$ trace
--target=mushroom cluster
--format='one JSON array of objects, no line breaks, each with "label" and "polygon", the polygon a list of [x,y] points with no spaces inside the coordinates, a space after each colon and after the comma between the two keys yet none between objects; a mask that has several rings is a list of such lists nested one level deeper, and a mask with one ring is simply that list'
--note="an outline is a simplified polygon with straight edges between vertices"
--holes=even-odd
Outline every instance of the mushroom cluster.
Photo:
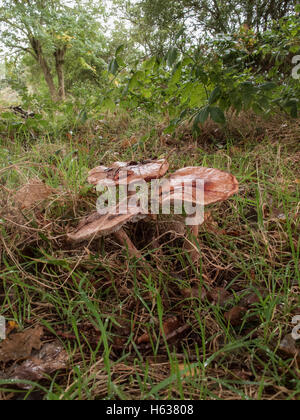
[{"label": "mushroom cluster", "polygon": [[[164,178],[169,168],[168,160],[163,159],[159,160],[148,160],[140,162],[116,162],[110,167],[99,166],[89,171],[88,181],[91,185],[105,187],[124,187],[131,191],[126,198],[126,202],[121,202],[107,209],[105,214],[96,211],[81,221],[77,229],[73,232],[68,234],[68,240],[78,243],[88,240],[113,235],[118,242],[127,248],[130,255],[139,259],[143,258],[124,230],[124,226],[130,223],[134,223],[152,214],[151,210],[143,207],[138,199],[132,200],[136,195],[136,190],[129,187],[140,181],[148,183],[153,180],[161,180],[159,186],[158,203],[161,207],[165,203],[170,203],[173,207],[177,203],[187,203],[193,206],[203,206],[227,200],[230,197],[238,192],[239,187],[237,179],[231,174],[213,168],[197,167],[191,167],[183,168]],[[195,217],[195,221],[189,229],[195,243],[199,233],[199,225],[203,222]],[[195,251],[196,247],[192,244],[192,248],[187,246],[194,262],[196,258]],[[120,208],[125,205],[127,211],[123,213]],[[187,191],[183,190],[187,184],[191,186]],[[191,242],[187,239],[186,244]]]}]

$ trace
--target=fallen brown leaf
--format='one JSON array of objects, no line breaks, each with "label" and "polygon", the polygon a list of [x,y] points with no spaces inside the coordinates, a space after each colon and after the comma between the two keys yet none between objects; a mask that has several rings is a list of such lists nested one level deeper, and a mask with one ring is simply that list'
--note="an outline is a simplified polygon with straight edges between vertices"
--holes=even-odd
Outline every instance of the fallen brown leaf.
[{"label": "fallen brown leaf", "polygon": [[279,349],[283,352],[289,356],[295,357],[300,360],[300,351],[297,347],[296,344],[296,342],[290,334],[285,337],[284,338],[280,344],[280,345]]},{"label": "fallen brown leaf", "polygon": [[179,321],[177,317],[172,317],[168,319],[163,323],[163,331],[166,337],[167,337],[171,334],[172,334],[174,330],[176,330],[179,326]]},{"label": "fallen brown leaf", "polygon": [[[173,338],[173,334],[179,326],[179,321],[177,317],[171,317],[166,320],[163,324],[163,331],[168,341],[169,337],[170,335],[172,339]],[[151,339],[149,334],[147,333],[144,334],[138,338],[137,343],[138,344],[145,344],[149,343]]]},{"label": "fallen brown leaf", "polygon": [[143,344],[148,344],[150,341],[150,335],[147,333],[144,334],[137,339],[137,343],[138,345]]},{"label": "fallen brown leaf", "polygon": [[240,325],[242,324],[244,315],[247,313],[247,309],[245,307],[237,306],[233,308],[230,311],[225,313],[224,316],[227,321],[231,323],[231,325],[236,326]]},{"label": "fallen brown leaf", "polygon": [[21,209],[29,209],[41,202],[45,200],[54,193],[54,189],[46,185],[39,180],[32,180],[16,192],[15,197],[16,202],[17,202]]},{"label": "fallen brown leaf", "polygon": [[249,308],[254,305],[260,303],[261,299],[261,298],[265,298],[267,292],[262,289],[257,291],[257,293],[251,292],[249,291],[248,293],[250,294],[246,295],[242,300],[241,299],[240,306]]},{"label": "fallen brown leaf", "polygon": [[42,344],[41,342],[41,338],[43,335],[43,328],[37,325],[36,327],[25,331],[21,333],[17,333],[12,335],[5,340],[0,344],[0,361],[6,363],[11,361],[15,361],[27,359],[31,354],[33,349],[40,350]]},{"label": "fallen brown leaf", "polygon": [[[56,371],[66,369],[68,361],[68,355],[58,340],[44,345],[39,352],[35,352],[30,358],[21,364],[13,367],[9,372],[6,379],[36,382],[42,379],[47,375],[49,375]],[[23,389],[30,389],[32,385],[19,383],[18,386]]]},{"label": "fallen brown leaf", "polygon": [[182,296],[186,298],[197,298],[201,300],[202,301],[206,298],[207,294],[206,290],[204,288],[200,289],[197,287],[192,287],[194,288],[190,288],[182,289],[181,292]]},{"label": "fallen brown leaf", "polygon": [[226,289],[222,288],[217,288],[210,290],[207,295],[209,300],[215,304],[218,304],[223,307],[226,302],[231,296],[231,295]]}]

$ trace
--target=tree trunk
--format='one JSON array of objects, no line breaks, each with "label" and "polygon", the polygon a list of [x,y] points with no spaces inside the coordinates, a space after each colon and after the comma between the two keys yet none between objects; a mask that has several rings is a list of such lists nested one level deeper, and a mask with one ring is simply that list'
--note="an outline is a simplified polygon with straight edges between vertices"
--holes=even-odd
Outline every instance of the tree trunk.
[{"label": "tree trunk", "polygon": [[255,23],[255,18],[254,20],[255,13],[256,9],[255,11],[256,4],[254,0],[247,0],[245,7],[246,11],[245,9],[246,16],[245,23],[243,24],[247,25],[248,29],[253,29],[253,27]]},{"label": "tree trunk", "polygon": [[57,92],[56,86],[55,86],[51,72],[51,71],[46,61],[42,56],[40,61],[39,61],[44,74],[45,79],[49,89],[51,97],[54,102],[57,102],[59,98],[59,94]]},{"label": "tree trunk", "polygon": [[58,91],[59,99],[61,100],[65,100],[66,96],[65,91],[65,86],[64,67],[66,48],[60,48],[62,49],[57,49],[54,54],[56,66],[56,71],[58,78],[58,87],[59,85]]},{"label": "tree trunk", "polygon": [[42,48],[39,40],[35,39],[36,38],[31,38],[30,41],[33,49],[35,53],[35,57],[41,68],[43,72],[45,80],[48,86],[51,97],[54,102],[56,102],[59,98],[59,97],[53,78],[50,68],[43,54]]}]

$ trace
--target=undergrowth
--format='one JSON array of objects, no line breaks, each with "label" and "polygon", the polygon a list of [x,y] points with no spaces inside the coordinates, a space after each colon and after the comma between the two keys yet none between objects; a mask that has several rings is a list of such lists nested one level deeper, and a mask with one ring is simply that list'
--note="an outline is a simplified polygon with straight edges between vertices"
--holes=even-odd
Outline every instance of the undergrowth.
[{"label": "undergrowth", "polygon": [[[299,236],[299,181],[300,175],[299,120],[287,120],[284,116],[268,122],[249,115],[231,118],[224,130],[208,121],[198,138],[194,138],[188,126],[179,127],[175,136],[163,135],[163,125],[148,119],[133,119],[124,114],[115,114],[98,121],[87,121],[81,128],[72,126],[54,133],[14,131],[1,136],[0,165],[0,256],[0,315],[17,324],[21,330],[38,324],[44,327],[44,341],[57,337],[69,354],[69,365],[67,369],[25,391],[2,379],[0,365],[0,399],[154,399],[300,399],[299,359],[281,351],[280,345],[284,337],[293,330],[292,317],[300,315]],[[181,223],[174,219],[161,217],[153,223],[148,233],[142,222],[128,232],[138,245],[151,268],[134,259],[110,237],[80,245],[71,244],[66,239],[66,233],[72,230],[81,218],[94,209],[97,195],[86,181],[87,171],[100,163],[109,164],[117,160],[138,160],[154,157],[167,157],[172,171],[187,166],[208,166],[231,172],[239,179],[240,193],[226,202],[206,209],[206,219],[198,239],[201,256],[199,266],[194,266],[182,246],[184,234]],[[14,195],[25,183],[39,179],[56,191],[48,202],[29,211],[20,210]],[[230,323],[224,315],[237,306],[249,295],[257,297],[237,324]],[[175,324],[173,336],[162,333],[164,324],[172,319]],[[148,334],[148,343],[138,342],[143,334]],[[227,292],[227,299],[223,301],[217,295]]]}]

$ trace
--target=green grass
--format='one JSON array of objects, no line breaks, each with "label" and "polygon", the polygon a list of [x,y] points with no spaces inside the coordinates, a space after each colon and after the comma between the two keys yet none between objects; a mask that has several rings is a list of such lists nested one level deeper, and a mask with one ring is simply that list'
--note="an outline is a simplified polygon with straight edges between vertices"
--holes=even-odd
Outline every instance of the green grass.
[{"label": "green grass", "polygon": [[[273,142],[268,138],[259,143],[230,139],[221,144],[205,146],[191,139],[166,146],[155,134],[144,136],[150,130],[146,122],[142,127],[135,121],[116,136],[116,122],[112,120],[101,132],[102,140],[90,130],[76,133],[72,142],[60,131],[56,137],[42,136],[38,141],[19,135],[1,140],[0,163],[1,193],[0,226],[1,230],[0,245],[0,314],[18,323],[21,330],[37,324],[45,326],[45,340],[59,339],[69,354],[69,369],[65,372],[59,372],[26,392],[0,378],[0,399],[19,398],[42,398],[50,400],[101,399],[300,399],[299,363],[291,356],[281,353],[278,348],[284,336],[291,333],[293,316],[300,313],[299,238],[299,144]],[[66,242],[65,233],[95,206],[96,195],[86,182],[87,171],[103,160],[108,164],[116,160],[137,160],[154,156],[168,156],[171,166],[170,171],[186,166],[208,166],[232,172],[240,182],[240,193],[231,199],[210,209],[214,224],[203,224],[199,237],[200,263],[198,268],[193,265],[182,248],[182,238],[175,239],[171,234],[162,237],[160,244],[163,252],[159,253],[147,246],[147,232],[143,238],[144,224],[130,234],[152,266],[151,272],[142,262],[129,259],[126,251],[117,246],[111,238],[75,246]],[[42,210],[20,214],[9,193],[33,178],[38,178],[59,191]],[[191,283],[200,289],[225,288],[233,297],[225,306],[206,299],[184,297],[180,289],[191,287]],[[224,319],[224,313],[240,302],[249,291],[258,295],[260,300],[249,309],[240,325],[232,326]],[[166,319],[176,316],[181,331],[171,340],[160,332]],[[120,147],[124,139],[139,129],[142,141],[128,149]],[[137,345],[138,338],[148,332],[151,337],[149,345]],[[159,220],[159,230],[164,228],[164,219]]]}]

